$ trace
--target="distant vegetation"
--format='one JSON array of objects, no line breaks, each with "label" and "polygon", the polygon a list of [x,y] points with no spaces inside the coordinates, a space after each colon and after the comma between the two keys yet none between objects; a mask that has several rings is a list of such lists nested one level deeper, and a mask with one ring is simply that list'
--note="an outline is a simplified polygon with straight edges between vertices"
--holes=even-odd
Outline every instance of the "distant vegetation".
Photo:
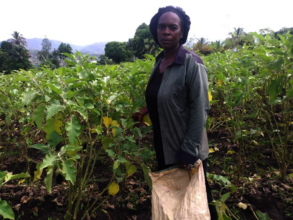
[{"label": "distant vegetation", "polygon": [[[44,66],[54,69],[66,64],[62,61],[64,57],[63,53],[70,54],[76,50],[78,50],[82,53],[89,54],[93,58],[90,60],[96,60],[98,65],[113,64],[123,62],[132,62],[136,59],[143,59],[145,54],[149,54],[154,56],[158,54],[160,50],[159,46],[153,41],[148,25],[143,22],[136,30],[134,37],[129,39],[127,42],[119,42],[97,43],[83,47],[69,44],[58,41],[50,40],[45,37],[42,41],[39,39],[25,39],[20,33],[15,31],[12,35],[12,37],[6,41],[1,42],[0,51],[0,72],[7,74],[11,73],[14,70],[24,69],[25,70],[32,68],[33,66],[37,68]],[[239,28],[234,28],[234,31],[229,33],[230,36],[223,41],[214,41],[210,42],[207,38],[190,38],[189,42],[186,43],[185,47],[190,50],[200,55],[208,55],[214,53],[222,53],[227,50],[235,49],[240,46],[248,45],[252,46],[256,44],[255,39],[252,34],[245,32],[243,28],[237,27]],[[290,34],[293,34],[293,28],[283,28],[276,32],[275,32],[267,28],[265,29],[260,29],[259,33],[264,36],[268,34],[279,40],[279,34],[283,34],[289,31]],[[103,52],[105,47],[105,54]]]}]

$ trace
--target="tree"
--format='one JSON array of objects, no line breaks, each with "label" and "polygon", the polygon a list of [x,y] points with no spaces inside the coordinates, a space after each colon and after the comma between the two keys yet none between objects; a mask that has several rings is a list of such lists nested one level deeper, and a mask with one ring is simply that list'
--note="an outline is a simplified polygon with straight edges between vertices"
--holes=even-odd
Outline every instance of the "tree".
[{"label": "tree", "polygon": [[65,53],[72,54],[72,47],[69,45],[71,44],[61,43],[58,48],[57,51],[59,55],[59,58],[63,60],[64,59],[67,57],[61,53]]},{"label": "tree", "polygon": [[209,43],[210,43],[207,39],[202,37],[197,39],[197,43],[193,45],[193,50],[196,52],[198,52],[204,55],[207,55],[212,53],[212,48]]},{"label": "tree", "polygon": [[16,31],[14,31],[12,35],[13,38],[8,39],[8,42],[12,43],[14,45],[26,47],[27,45],[27,43],[24,37],[23,36],[23,35]]},{"label": "tree", "polygon": [[52,45],[48,38],[45,37],[42,41],[41,46],[42,44],[42,47],[41,51],[38,52],[38,59],[41,61],[47,60],[49,57],[50,52],[52,47]]},{"label": "tree", "polygon": [[131,59],[131,52],[126,49],[126,43],[122,42],[112,41],[114,42],[110,42],[105,45],[105,56],[111,59],[115,62],[118,63],[127,61]]},{"label": "tree", "polygon": [[52,69],[58,68],[60,67],[59,58],[60,52],[59,54],[58,50],[55,50],[55,48],[53,52],[51,52],[52,45],[51,42],[48,38],[45,37],[42,41],[41,46],[42,44],[42,48],[41,51],[38,52],[37,56],[39,60],[41,62],[40,66],[46,66]]},{"label": "tree", "polygon": [[0,57],[0,72],[5,72],[6,74],[10,74],[13,70],[17,70],[22,69],[27,70],[31,68],[31,63],[29,60],[30,55],[26,48],[20,45],[21,46],[15,46],[11,43],[7,41],[3,41],[1,44]]},{"label": "tree", "polygon": [[[144,54],[148,54],[155,55],[159,50],[159,46],[154,42],[153,37],[149,29],[149,26],[144,23],[137,28],[134,38],[131,41],[131,43],[134,55],[139,58],[142,59],[144,56]],[[147,44],[145,43],[147,40]]]}]

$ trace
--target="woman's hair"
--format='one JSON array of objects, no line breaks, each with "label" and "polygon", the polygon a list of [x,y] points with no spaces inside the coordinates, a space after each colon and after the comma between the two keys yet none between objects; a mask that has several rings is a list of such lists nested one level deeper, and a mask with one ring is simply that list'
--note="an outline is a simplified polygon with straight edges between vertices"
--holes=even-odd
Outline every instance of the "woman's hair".
[{"label": "woman's hair", "polygon": [[190,28],[190,24],[191,24],[190,18],[185,12],[182,8],[178,7],[170,6],[166,6],[168,7],[159,8],[158,12],[152,17],[149,27],[150,27],[150,31],[153,36],[155,42],[159,45],[160,45],[157,37],[157,28],[159,20],[162,14],[166,13],[167,12],[172,12],[176,13],[181,20],[181,29],[183,33],[183,37],[181,38],[179,43],[182,44],[183,44],[186,42]]}]

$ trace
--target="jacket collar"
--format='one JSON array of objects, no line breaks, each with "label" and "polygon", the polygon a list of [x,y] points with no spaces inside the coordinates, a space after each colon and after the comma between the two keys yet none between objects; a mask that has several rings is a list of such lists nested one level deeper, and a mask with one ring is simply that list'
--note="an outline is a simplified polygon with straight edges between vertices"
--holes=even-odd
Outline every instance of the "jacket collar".
[{"label": "jacket collar", "polygon": [[[180,45],[180,47],[178,51],[174,60],[171,65],[177,63],[175,64],[180,64],[180,65],[184,64],[185,59],[185,55],[187,52],[187,50],[182,46],[184,45]],[[164,51],[162,51],[156,58],[156,62],[157,62],[163,58],[164,56]]]}]

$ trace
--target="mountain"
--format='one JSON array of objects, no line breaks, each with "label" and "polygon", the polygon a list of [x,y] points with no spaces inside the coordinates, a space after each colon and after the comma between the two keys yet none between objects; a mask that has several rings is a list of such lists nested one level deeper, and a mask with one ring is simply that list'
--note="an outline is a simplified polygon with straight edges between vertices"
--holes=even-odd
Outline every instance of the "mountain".
[{"label": "mountain", "polygon": [[[73,52],[77,50],[83,53],[96,54],[105,54],[104,49],[107,42],[98,42],[100,43],[96,43],[84,46],[76,45],[69,43],[73,50]],[[32,39],[26,39],[27,43],[27,49],[30,50],[40,50],[42,49],[42,45],[41,44],[43,39],[38,38],[34,38]],[[55,40],[51,40],[49,39],[51,42],[52,46],[52,50],[55,49],[57,49],[62,42],[60,41]]]}]

